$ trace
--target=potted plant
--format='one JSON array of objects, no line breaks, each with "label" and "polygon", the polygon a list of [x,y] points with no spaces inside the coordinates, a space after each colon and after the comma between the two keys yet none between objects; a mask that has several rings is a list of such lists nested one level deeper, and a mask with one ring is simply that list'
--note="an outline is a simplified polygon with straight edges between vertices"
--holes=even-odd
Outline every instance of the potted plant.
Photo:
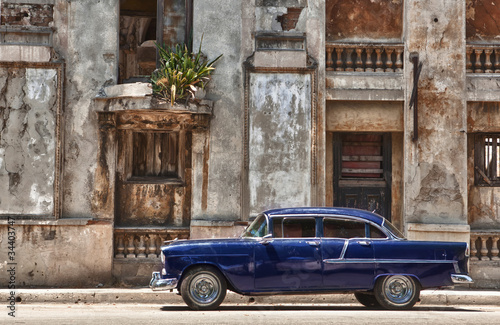
[{"label": "potted plant", "polygon": [[201,41],[198,53],[194,53],[189,50],[185,44],[172,47],[156,45],[159,53],[160,61],[160,67],[153,72],[151,76],[151,81],[153,90],[153,94],[170,102],[172,107],[176,101],[184,100],[187,102],[190,98],[194,98],[197,91],[201,90],[203,91],[210,79],[210,75],[215,68],[213,66],[222,56],[222,54],[212,61],[209,62],[201,53]]}]

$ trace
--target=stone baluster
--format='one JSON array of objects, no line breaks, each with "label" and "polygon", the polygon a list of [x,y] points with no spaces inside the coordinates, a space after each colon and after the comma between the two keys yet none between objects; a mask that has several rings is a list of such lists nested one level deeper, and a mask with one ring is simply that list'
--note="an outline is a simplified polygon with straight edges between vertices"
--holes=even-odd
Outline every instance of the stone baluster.
[{"label": "stone baluster", "polygon": [[495,49],[494,54],[494,65],[495,73],[500,73],[500,49]]},{"label": "stone baluster", "polygon": [[355,71],[359,72],[363,72],[364,70],[363,66],[362,57],[363,48],[357,48],[355,49],[356,53],[356,58],[355,67]]},{"label": "stone baluster", "polygon": [[473,48],[468,47],[466,51],[467,54],[465,55],[467,56],[466,61],[466,72],[469,73],[473,73],[472,57],[473,53]]},{"label": "stone baluster", "polygon": [[392,55],[395,51],[395,49],[393,48],[391,49],[386,49],[386,54],[387,54],[385,66],[386,66],[386,72],[394,72],[395,70],[395,63],[392,59]]},{"label": "stone baluster", "polygon": [[500,257],[499,255],[500,251],[498,247],[500,236],[496,236],[492,237],[492,247],[491,251],[492,255],[492,260],[498,261],[499,259],[500,261]]},{"label": "stone baluster", "polygon": [[396,72],[402,72],[403,64],[402,57],[403,49],[401,48],[396,48],[396,64],[395,62],[396,68]]},{"label": "stone baluster", "polygon": [[135,255],[134,236],[132,235],[128,235],[127,237],[128,241],[128,245],[126,249],[126,258],[133,258],[137,257]]},{"label": "stone baluster", "polygon": [[366,51],[367,58],[366,59],[366,67],[365,71],[368,72],[372,72],[374,71],[373,66],[372,55],[374,51],[372,48],[367,48]]},{"label": "stone baluster", "polygon": [[145,240],[145,235],[140,235],[139,238],[139,242],[137,248],[137,258],[146,258],[146,254],[145,253],[146,249]]},{"label": "stone baluster", "polygon": [[346,60],[346,67],[345,71],[354,71],[353,66],[352,56],[354,52],[354,48],[346,48],[346,55],[347,53]]},{"label": "stone baluster", "polygon": [[116,253],[115,258],[125,258],[124,252],[125,248],[124,243],[124,235],[122,234],[118,234],[120,235],[115,235],[116,247]]},{"label": "stone baluster", "polygon": [[480,259],[483,260],[487,260],[489,259],[488,256],[487,241],[488,237],[486,236],[482,236],[481,239],[481,244],[480,255],[481,255]]},{"label": "stone baluster", "polygon": [[383,49],[379,48],[375,49],[375,50],[377,57],[375,65],[376,65],[376,72],[381,72],[385,71],[383,69],[382,55]]},{"label": "stone baluster", "polygon": [[478,253],[476,244],[477,236],[473,236],[471,233],[471,237],[470,258],[471,261],[477,261],[478,259],[477,253]]},{"label": "stone baluster", "polygon": [[486,49],[484,50],[485,56],[485,73],[493,73],[492,67],[493,65],[491,61],[491,57],[493,50],[491,49]]},{"label": "stone baluster", "polygon": [[334,49],[333,47],[329,46],[327,46],[326,50],[327,54],[326,65],[326,70],[333,70],[333,64],[332,53]]},{"label": "stone baluster", "polygon": [[336,48],[335,49],[337,57],[336,64],[336,71],[343,71],[343,65],[342,56],[343,48],[338,47]]},{"label": "stone baluster", "polygon": [[148,249],[148,253],[147,257],[150,258],[155,258],[158,256],[156,252],[157,250],[157,242],[156,244],[157,235],[153,234],[150,234],[149,236]]},{"label": "stone baluster", "polygon": [[482,68],[482,64],[480,59],[481,53],[482,55],[482,50],[478,49],[475,49],[475,68],[474,73],[481,73],[483,72]]}]

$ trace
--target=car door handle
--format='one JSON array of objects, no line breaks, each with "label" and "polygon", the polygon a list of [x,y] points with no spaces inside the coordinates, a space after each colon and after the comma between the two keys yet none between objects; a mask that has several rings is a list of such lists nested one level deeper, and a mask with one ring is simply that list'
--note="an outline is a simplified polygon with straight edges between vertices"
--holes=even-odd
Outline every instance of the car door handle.
[{"label": "car door handle", "polygon": [[319,246],[320,244],[320,242],[318,241],[307,241],[305,242],[311,246]]},{"label": "car door handle", "polygon": [[361,241],[358,241],[356,242],[362,246],[369,246],[372,244],[368,241],[364,241],[365,240]]}]

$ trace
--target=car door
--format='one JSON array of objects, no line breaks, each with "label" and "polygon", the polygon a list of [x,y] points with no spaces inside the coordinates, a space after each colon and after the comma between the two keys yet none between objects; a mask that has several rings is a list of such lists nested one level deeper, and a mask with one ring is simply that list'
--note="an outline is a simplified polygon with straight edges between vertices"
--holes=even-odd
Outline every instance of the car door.
[{"label": "car door", "polygon": [[371,239],[367,237],[368,227],[364,221],[342,217],[324,217],[322,225],[322,234],[323,234],[321,246],[323,261],[323,282],[325,289],[333,289],[337,290],[350,289],[370,289],[373,285],[374,271],[375,267],[374,262],[374,252]]},{"label": "car door", "polygon": [[271,219],[271,232],[274,238],[256,247],[255,252],[255,289],[267,291],[300,291],[322,287],[322,265],[321,260],[320,238],[316,236],[316,219],[313,217],[275,217]]}]

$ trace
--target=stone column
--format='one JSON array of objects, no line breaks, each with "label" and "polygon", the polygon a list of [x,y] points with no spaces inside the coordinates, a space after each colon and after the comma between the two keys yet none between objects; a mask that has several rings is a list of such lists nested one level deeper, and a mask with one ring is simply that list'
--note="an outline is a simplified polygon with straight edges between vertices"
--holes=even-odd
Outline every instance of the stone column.
[{"label": "stone column", "polygon": [[[441,1],[415,0],[406,3],[406,12],[405,77],[407,89],[405,111],[405,192],[404,199],[405,229],[410,239],[423,239],[469,241],[469,227],[467,223],[467,181],[466,177],[467,145],[466,139],[465,56],[465,0],[445,0]],[[413,109],[409,108],[410,97],[413,89],[413,65],[410,59],[410,53],[417,54],[423,65],[418,84],[418,139],[414,139],[414,120]]]}]

